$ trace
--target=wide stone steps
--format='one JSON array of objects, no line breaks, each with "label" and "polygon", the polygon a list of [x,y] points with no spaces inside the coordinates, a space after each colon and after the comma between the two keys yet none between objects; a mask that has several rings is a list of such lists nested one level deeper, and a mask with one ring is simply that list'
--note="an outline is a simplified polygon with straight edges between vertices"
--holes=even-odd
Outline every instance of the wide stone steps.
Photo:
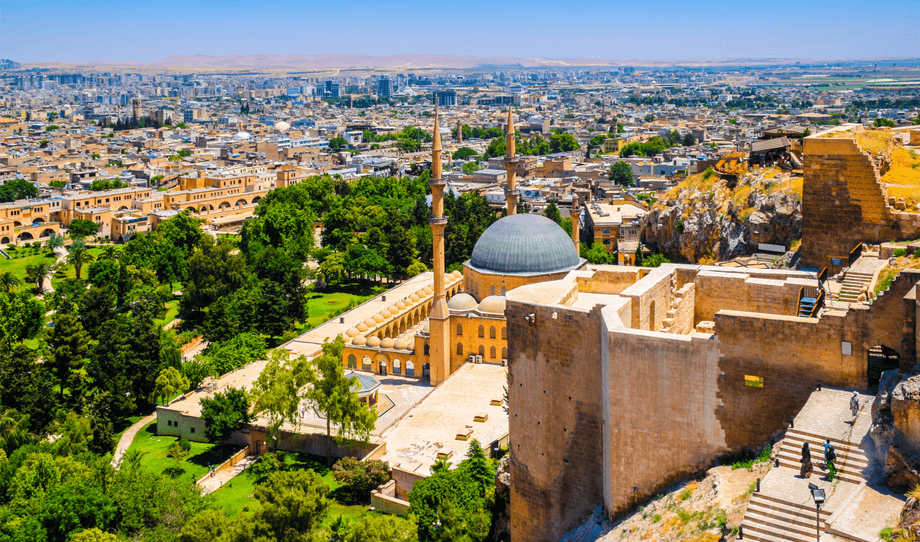
[{"label": "wide stone steps", "polygon": [[[742,527],[745,539],[769,542],[800,542],[816,540],[816,528],[817,516],[814,509],[788,502],[756,492],[752,497],[742,523]],[[820,515],[822,523],[830,517],[831,511],[821,510]]]},{"label": "wide stone steps", "polygon": [[[818,437],[802,432],[790,428],[782,441],[776,455],[779,465],[796,470],[800,468],[801,449],[804,442],[808,442],[811,449],[814,468],[813,474],[819,474],[824,469],[823,441]],[[837,456],[836,464],[838,471],[836,478],[843,482],[858,484],[866,479],[863,472],[868,469],[870,460],[864,452],[853,445],[837,439],[831,439]]]},{"label": "wide stone steps", "polygon": [[847,272],[844,277],[844,280],[840,291],[837,296],[837,301],[852,302],[856,302],[862,290],[870,284],[874,274],[859,272]]}]

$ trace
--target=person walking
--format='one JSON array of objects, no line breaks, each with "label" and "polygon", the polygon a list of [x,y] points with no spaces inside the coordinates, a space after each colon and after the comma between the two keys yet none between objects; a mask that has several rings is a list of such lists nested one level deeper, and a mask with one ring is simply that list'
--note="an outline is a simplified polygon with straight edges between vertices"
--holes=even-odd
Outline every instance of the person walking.
[{"label": "person walking", "polygon": [[807,442],[803,444],[802,451],[801,465],[800,476],[803,478],[810,478],[811,473],[813,469],[809,445]]},{"label": "person walking", "polygon": [[830,441],[830,439],[826,439],[826,441],[823,446],[824,450],[825,464],[825,470],[830,471],[831,467],[835,467],[836,454],[833,446]]},{"label": "person walking", "polygon": [[855,425],[856,419],[859,412],[860,405],[857,391],[854,391],[850,400],[850,408],[852,416],[851,423]]}]

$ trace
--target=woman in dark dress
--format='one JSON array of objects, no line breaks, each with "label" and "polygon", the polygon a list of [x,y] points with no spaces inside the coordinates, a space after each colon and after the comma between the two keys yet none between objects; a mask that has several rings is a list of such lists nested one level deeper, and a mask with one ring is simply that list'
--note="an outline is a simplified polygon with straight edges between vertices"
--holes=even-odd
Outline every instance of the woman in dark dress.
[{"label": "woman in dark dress", "polygon": [[802,450],[801,467],[800,474],[802,478],[809,478],[813,469],[809,445],[807,442],[803,444]]}]

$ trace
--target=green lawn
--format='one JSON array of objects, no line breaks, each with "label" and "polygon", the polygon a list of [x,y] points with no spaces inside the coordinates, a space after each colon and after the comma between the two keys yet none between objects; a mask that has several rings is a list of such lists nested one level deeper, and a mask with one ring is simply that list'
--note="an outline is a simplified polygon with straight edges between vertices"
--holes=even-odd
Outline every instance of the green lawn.
[{"label": "green lawn", "polygon": [[[12,251],[7,251],[13,259],[0,258],[0,273],[11,271],[34,291],[36,285],[26,279],[26,267],[42,262],[52,264],[57,260],[57,256],[50,250],[46,248],[35,250],[20,247]],[[64,278],[75,278],[75,267],[64,264]],[[105,251],[101,248],[89,248],[89,253],[96,258]],[[83,280],[87,276],[89,265],[84,265],[81,273]],[[61,279],[55,274],[51,279],[53,284],[57,284]]]},{"label": "green lawn", "polygon": [[[375,513],[369,511],[369,505],[347,505],[338,501],[336,490],[342,485],[335,481],[332,475],[332,470],[326,467],[325,458],[302,454],[283,452],[278,452],[283,464],[282,470],[289,470],[312,469],[331,487],[329,511],[322,525],[327,525],[338,516],[342,516],[350,523],[365,515]],[[211,495],[215,502],[231,516],[253,512],[258,509],[260,505],[252,496],[258,481],[251,469],[247,469]]]},{"label": "green lawn", "polygon": [[[139,431],[131,445],[129,451],[136,450],[144,454],[141,460],[141,464],[145,470],[158,475],[169,476],[163,472],[175,467],[175,460],[167,456],[169,446],[178,441],[177,437],[167,436],[156,436],[156,422],[152,422]],[[209,465],[219,465],[239,450],[232,446],[221,447],[214,444],[191,442],[190,454],[179,463],[184,472],[177,479],[191,483],[207,473]]]},{"label": "green lawn", "polygon": [[166,305],[167,312],[163,318],[156,321],[157,326],[162,328],[162,327],[176,318],[179,312],[179,299],[174,299],[174,300],[167,302]]},{"label": "green lawn", "polygon": [[[311,287],[307,294],[308,300],[308,318],[307,325],[311,328],[318,326],[346,309],[352,303],[359,304],[385,291],[388,286],[365,282],[357,282],[328,288],[321,292],[313,292]],[[305,330],[307,327],[300,325],[300,329]]]}]

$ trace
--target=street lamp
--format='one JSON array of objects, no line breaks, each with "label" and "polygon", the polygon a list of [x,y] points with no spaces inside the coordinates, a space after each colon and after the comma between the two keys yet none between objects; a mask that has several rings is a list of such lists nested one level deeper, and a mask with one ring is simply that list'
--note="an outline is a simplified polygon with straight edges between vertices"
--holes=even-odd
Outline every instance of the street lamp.
[{"label": "street lamp", "polygon": [[821,507],[825,502],[826,498],[824,490],[819,488],[814,483],[809,483],[808,486],[811,491],[812,497],[816,505],[816,520],[817,538],[817,542],[820,542],[820,534],[821,530],[820,525],[820,513]]}]

